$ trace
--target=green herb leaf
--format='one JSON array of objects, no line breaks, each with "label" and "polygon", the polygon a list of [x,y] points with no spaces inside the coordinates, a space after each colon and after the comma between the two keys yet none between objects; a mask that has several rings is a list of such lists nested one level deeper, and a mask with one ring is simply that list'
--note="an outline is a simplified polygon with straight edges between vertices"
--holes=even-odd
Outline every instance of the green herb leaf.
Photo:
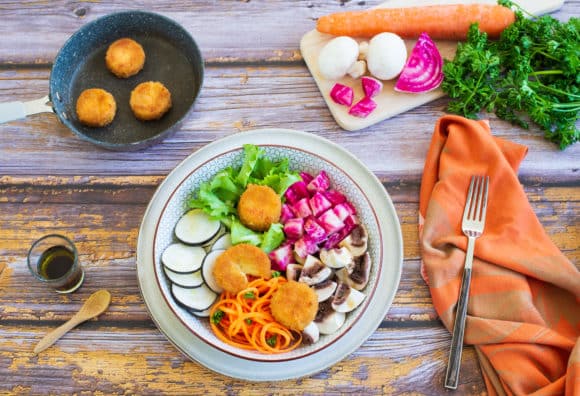
[{"label": "green herb leaf", "polygon": [[250,291],[244,294],[244,298],[249,299],[255,299],[255,295],[254,292]]},{"label": "green herb leaf", "polygon": [[266,339],[267,344],[272,347],[275,347],[277,339],[277,337],[276,335],[272,335]]},{"label": "green herb leaf", "polygon": [[580,140],[580,132],[576,126],[580,112],[580,19],[573,17],[567,22],[561,22],[550,16],[526,18],[522,9],[509,0],[499,0],[498,4],[515,9],[516,21],[503,31],[498,41],[489,41],[486,34],[478,30],[477,24],[471,25],[466,43],[459,43],[453,61],[445,60],[443,70],[445,77],[441,87],[451,98],[447,111],[476,119],[481,111],[494,112],[498,117],[525,128],[532,122],[543,130],[547,139],[556,143],[562,149]]},{"label": "green herb leaf", "polygon": [[218,325],[221,321],[223,318],[225,314],[223,311],[219,310],[218,310],[212,315],[211,320],[213,324]]}]

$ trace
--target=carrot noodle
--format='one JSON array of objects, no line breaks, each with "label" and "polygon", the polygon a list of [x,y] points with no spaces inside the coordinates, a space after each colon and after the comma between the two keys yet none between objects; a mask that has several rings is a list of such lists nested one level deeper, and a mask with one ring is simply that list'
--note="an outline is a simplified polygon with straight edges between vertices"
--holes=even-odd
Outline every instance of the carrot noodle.
[{"label": "carrot noodle", "polygon": [[227,292],[223,292],[218,300],[210,310],[210,324],[213,331],[218,338],[227,344],[244,349],[257,351],[270,354],[288,352],[300,345],[302,338],[300,333],[289,329],[275,321],[271,314],[270,303],[273,295],[278,288],[288,281],[283,277],[279,276],[266,280],[261,278],[251,281],[246,288],[236,294]]}]

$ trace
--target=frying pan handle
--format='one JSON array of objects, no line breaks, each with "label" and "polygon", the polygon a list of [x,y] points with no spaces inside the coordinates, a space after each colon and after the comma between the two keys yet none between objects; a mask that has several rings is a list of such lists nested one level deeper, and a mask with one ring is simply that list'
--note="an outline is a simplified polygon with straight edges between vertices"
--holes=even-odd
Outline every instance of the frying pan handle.
[{"label": "frying pan handle", "polygon": [[0,103],[0,124],[7,122],[24,118],[29,115],[45,112],[53,112],[52,107],[48,104],[50,101],[48,96],[36,100],[25,102],[16,101],[12,102]]}]

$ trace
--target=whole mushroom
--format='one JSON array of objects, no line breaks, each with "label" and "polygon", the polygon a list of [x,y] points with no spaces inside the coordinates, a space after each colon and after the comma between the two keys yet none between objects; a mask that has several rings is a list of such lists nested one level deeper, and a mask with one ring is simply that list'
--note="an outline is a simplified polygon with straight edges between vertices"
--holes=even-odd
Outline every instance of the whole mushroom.
[{"label": "whole mushroom", "polygon": [[403,39],[394,33],[385,32],[377,35],[372,38],[369,43],[367,56],[366,56],[368,71],[375,77],[381,80],[389,80],[393,79],[399,75],[403,69],[405,65],[407,57],[407,50]]},{"label": "whole mushroom", "polygon": [[318,62],[319,71],[324,78],[330,80],[337,80],[346,75],[357,60],[359,53],[359,47],[358,42],[351,38],[346,36],[341,36],[333,39],[324,46],[320,52]]}]

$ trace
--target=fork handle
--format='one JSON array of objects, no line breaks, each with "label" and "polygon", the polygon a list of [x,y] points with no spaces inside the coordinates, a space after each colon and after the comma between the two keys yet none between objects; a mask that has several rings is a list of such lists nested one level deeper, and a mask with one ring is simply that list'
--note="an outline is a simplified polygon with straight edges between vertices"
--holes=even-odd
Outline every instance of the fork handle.
[{"label": "fork handle", "polygon": [[449,389],[456,389],[458,384],[465,328],[467,309],[468,304],[472,270],[473,254],[475,238],[469,237],[466,257],[459,298],[457,306],[456,314],[447,369],[445,383],[445,387]]}]

